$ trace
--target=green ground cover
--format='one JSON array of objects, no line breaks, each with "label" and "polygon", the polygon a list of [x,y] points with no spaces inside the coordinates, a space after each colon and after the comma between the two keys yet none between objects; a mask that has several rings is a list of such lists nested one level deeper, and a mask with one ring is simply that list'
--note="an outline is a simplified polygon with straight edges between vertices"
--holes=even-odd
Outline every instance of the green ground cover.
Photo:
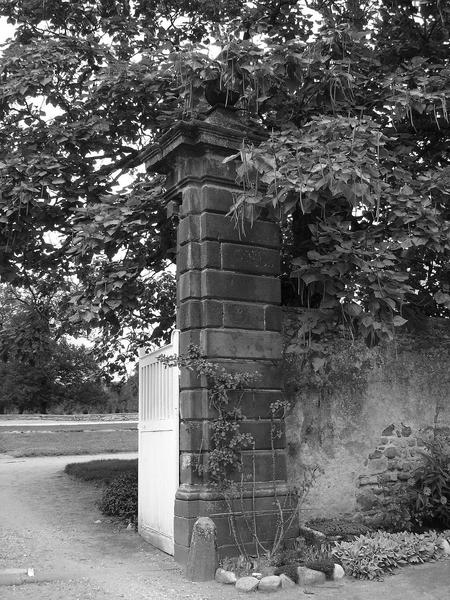
[{"label": "green ground cover", "polygon": [[78,479],[85,481],[108,484],[114,479],[120,475],[131,473],[132,474],[137,474],[138,464],[138,459],[109,459],[105,460],[96,460],[80,463],[69,463],[64,469],[67,474]]},{"label": "green ground cover", "polygon": [[126,452],[136,452],[138,447],[138,435],[136,430],[127,430],[105,431],[49,431],[43,432],[35,431],[21,432],[23,433],[0,432],[0,453],[5,453],[15,457],[72,455]]}]

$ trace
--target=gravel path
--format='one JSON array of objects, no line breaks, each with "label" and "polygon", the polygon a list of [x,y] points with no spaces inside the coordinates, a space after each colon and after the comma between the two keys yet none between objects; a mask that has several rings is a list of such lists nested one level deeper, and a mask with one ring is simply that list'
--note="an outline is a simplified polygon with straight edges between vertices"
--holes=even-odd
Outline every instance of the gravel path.
[{"label": "gravel path", "polygon": [[[63,473],[64,466],[70,462],[112,457],[103,455],[18,458],[0,455],[0,573],[7,568],[35,568],[37,582],[15,586],[0,586],[0,599],[5,600],[184,600],[228,600],[238,596],[233,587],[220,586],[214,583],[198,584],[186,582],[172,558],[148,545],[134,531],[127,531],[104,518],[94,506],[101,491],[93,485],[71,479]],[[338,586],[331,583],[326,587],[314,588],[314,600],[405,600],[411,598],[430,600],[448,598],[450,586],[450,561],[436,563],[407,569],[381,583],[369,583],[348,581]],[[280,592],[273,596],[280,600],[290,600],[309,597],[300,588],[287,592]],[[122,458],[133,458],[136,454],[121,454]],[[267,598],[266,594],[258,593],[255,598]]]}]

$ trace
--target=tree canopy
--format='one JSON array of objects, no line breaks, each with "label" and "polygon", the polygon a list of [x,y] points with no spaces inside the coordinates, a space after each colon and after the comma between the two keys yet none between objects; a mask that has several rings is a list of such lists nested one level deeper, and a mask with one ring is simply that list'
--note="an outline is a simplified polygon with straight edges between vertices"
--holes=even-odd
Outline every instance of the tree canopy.
[{"label": "tree canopy", "polygon": [[4,45],[0,65],[0,278],[16,287],[44,277],[64,278],[80,288],[71,295],[65,311],[73,326],[101,327],[108,344],[129,331],[131,353],[151,324],[157,325],[152,340],[160,341],[173,324],[173,277],[166,270],[174,258],[174,224],[165,217],[163,177],[146,174],[143,168],[149,147],[178,119],[202,118],[207,108],[203,93],[205,81],[217,80],[217,86],[237,98],[242,120],[267,132],[267,140],[258,147],[243,147],[236,157],[243,193],[237,197],[235,211],[251,217],[269,209],[282,219],[285,236],[283,286],[285,302],[320,309],[309,329],[318,334],[329,328],[343,325],[373,342],[391,335],[394,327],[424,315],[449,316],[450,125],[447,106],[450,95],[450,7],[441,0],[280,0],[207,0],[80,0],[0,0],[0,14],[15,25],[14,37]]}]

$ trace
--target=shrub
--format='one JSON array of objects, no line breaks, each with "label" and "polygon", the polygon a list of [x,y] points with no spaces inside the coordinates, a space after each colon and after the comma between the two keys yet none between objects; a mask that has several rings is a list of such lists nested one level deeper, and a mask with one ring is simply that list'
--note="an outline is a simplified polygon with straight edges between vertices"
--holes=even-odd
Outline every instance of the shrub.
[{"label": "shrub", "polygon": [[394,569],[407,564],[416,564],[440,558],[443,554],[440,544],[441,540],[436,532],[431,531],[423,534],[417,534],[406,532],[393,534],[379,531],[375,533],[360,536],[354,541],[336,543],[332,553],[342,564],[347,573],[359,579],[381,579],[385,574],[392,573]]},{"label": "shrub", "polygon": [[415,472],[415,479],[412,511],[414,520],[420,525],[429,525],[443,528],[450,527],[450,453],[447,447],[448,442],[444,439],[437,438],[425,443],[426,451],[422,453],[424,462]]},{"label": "shrub", "polygon": [[136,473],[125,473],[113,480],[105,490],[99,503],[100,510],[106,515],[124,518],[132,522],[137,522],[138,500],[138,479]]},{"label": "shrub", "polygon": [[327,537],[339,537],[349,541],[355,537],[369,533],[372,529],[365,524],[353,521],[343,518],[316,518],[318,519],[313,519],[306,523],[306,526],[314,530],[322,533]]},{"label": "shrub", "polygon": [[105,484],[109,484],[118,476],[125,473],[134,473],[137,477],[138,463],[138,459],[108,459],[106,460],[96,460],[85,462],[71,463],[67,465],[64,470],[69,476],[86,481],[91,481]]}]

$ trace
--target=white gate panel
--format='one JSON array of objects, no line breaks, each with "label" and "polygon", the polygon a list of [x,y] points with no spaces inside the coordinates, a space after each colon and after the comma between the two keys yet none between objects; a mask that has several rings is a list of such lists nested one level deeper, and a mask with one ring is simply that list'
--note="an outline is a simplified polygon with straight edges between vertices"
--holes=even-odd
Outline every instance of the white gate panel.
[{"label": "white gate panel", "polygon": [[174,332],[170,344],[147,355],[139,357],[139,433],[138,488],[138,530],[141,536],[153,545],[170,554],[174,554],[174,506],[175,496],[179,483],[179,371],[178,367],[165,367],[157,358],[161,356],[178,354],[178,332]]}]

